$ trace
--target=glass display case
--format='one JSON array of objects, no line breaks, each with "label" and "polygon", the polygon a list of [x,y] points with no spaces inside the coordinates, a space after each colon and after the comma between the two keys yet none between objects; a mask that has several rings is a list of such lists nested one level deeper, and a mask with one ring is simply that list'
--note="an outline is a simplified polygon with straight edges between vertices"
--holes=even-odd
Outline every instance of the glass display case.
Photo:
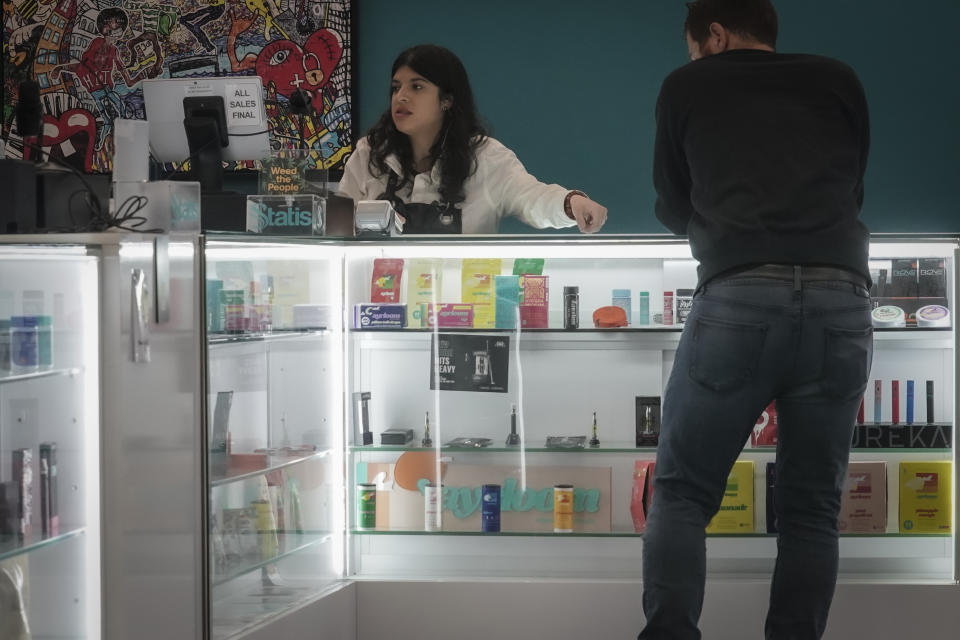
[{"label": "glass display case", "polygon": [[343,450],[342,249],[337,245],[212,236],[205,238],[206,414],[207,488],[210,638],[233,637],[315,599],[343,578]]},{"label": "glass display case", "polygon": [[93,640],[101,638],[100,436],[99,263],[96,251],[80,245],[0,244],[0,612],[0,638],[81,638]]},{"label": "glass display case", "polygon": [[[348,535],[347,576],[365,580],[500,578],[640,579],[643,529],[655,466],[660,403],[696,283],[696,266],[684,241],[663,238],[595,237],[571,239],[454,238],[349,243],[345,248]],[[872,244],[875,349],[871,379],[855,434],[841,522],[841,578],[884,582],[957,581],[954,451],[956,376],[956,327],[949,317],[956,301],[956,238],[875,238]],[[776,536],[768,504],[768,466],[775,460],[775,405],[763,413],[729,480],[723,509],[708,529],[708,572],[712,578],[770,575],[776,552]]]}]

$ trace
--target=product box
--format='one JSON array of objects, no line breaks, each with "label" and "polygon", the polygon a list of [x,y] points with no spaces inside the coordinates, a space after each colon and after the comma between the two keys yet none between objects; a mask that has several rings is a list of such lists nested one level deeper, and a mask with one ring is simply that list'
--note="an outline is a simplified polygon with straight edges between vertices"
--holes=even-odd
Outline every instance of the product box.
[{"label": "product box", "polygon": [[461,300],[465,303],[470,303],[474,305],[473,319],[475,328],[495,328],[495,300],[494,277],[500,275],[502,266],[501,259],[463,259],[461,269]]},{"label": "product box", "polygon": [[892,272],[890,278],[890,283],[887,289],[887,296],[897,298],[916,298],[918,295],[918,259],[896,259],[892,261]]},{"label": "product box", "polygon": [[708,525],[706,530],[708,534],[726,533],[753,533],[754,527],[754,461],[740,461],[735,462],[728,479],[720,509]]},{"label": "product box", "polygon": [[31,525],[32,521],[33,469],[33,454],[30,448],[12,450],[12,468],[13,482],[17,485],[16,526],[16,533],[22,537],[30,537],[32,530]]},{"label": "product box", "polygon": [[495,329],[516,329],[518,320],[518,310],[521,298],[520,277],[514,275],[494,276],[495,302]]},{"label": "product box", "polygon": [[838,529],[840,533],[885,533],[887,526],[887,478],[885,462],[850,462],[848,468],[842,496],[841,509],[838,521]]},{"label": "product box", "polygon": [[773,401],[761,414],[758,418],[750,437],[750,443],[752,447],[773,446],[777,446],[778,415],[776,407],[776,401]]},{"label": "product box", "polygon": [[692,308],[694,291],[693,289],[676,289],[676,322],[681,325],[685,323]]},{"label": "product box", "polygon": [[901,462],[899,470],[900,476],[899,529],[901,533],[951,533],[952,511],[951,507],[952,463],[948,461],[929,461],[927,462]]},{"label": "product box", "polygon": [[373,262],[373,269],[371,281],[371,294],[370,301],[374,303],[389,303],[393,304],[400,303],[401,283],[404,261],[399,259],[376,258]]},{"label": "product box", "polygon": [[436,305],[432,304],[420,305],[424,308],[420,314],[427,320],[427,327],[452,328],[470,328],[474,326],[475,313],[473,304],[457,304],[445,303]]},{"label": "product box", "polygon": [[354,328],[361,329],[400,329],[406,327],[407,305],[403,304],[378,304],[360,303],[355,306],[354,321]]},{"label": "product box", "polygon": [[775,499],[776,477],[776,462],[766,462],[766,490],[765,494],[766,514],[766,531],[769,533],[778,533],[776,516]]},{"label": "product box", "polygon": [[649,460],[636,460],[632,477],[633,481],[631,496],[630,510],[636,533],[641,533],[645,531],[646,521],[651,503],[653,492],[653,476],[655,468],[655,461]]},{"label": "product box", "polygon": [[927,302],[927,304],[935,303],[946,306],[946,268],[944,258],[923,258],[918,260],[918,297],[940,299],[936,302]]},{"label": "product box", "polygon": [[41,530],[44,537],[59,535],[58,491],[57,480],[57,450],[56,443],[50,442],[40,443],[39,450],[39,469],[41,490],[40,494],[41,512]]},{"label": "product box", "polygon": [[661,398],[657,396],[635,396],[636,410],[635,416],[636,424],[636,447],[655,447],[658,443],[661,424]]},{"label": "product box", "polygon": [[442,291],[442,264],[437,260],[413,260],[408,263],[407,274],[407,327],[412,328],[421,328],[426,326],[426,320],[421,317],[422,308],[420,303],[429,303],[441,299]]},{"label": "product box", "polygon": [[548,276],[525,275],[520,278],[521,287],[520,318],[522,328],[548,328],[548,311],[549,295]]},{"label": "product box", "polygon": [[617,306],[624,309],[628,325],[632,324],[631,303],[631,291],[628,289],[612,289],[612,306]]}]

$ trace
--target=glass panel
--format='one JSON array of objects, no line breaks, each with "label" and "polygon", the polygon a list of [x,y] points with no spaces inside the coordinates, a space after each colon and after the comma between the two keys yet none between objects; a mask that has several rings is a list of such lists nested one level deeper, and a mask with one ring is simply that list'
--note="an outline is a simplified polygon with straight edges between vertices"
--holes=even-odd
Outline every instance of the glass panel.
[{"label": "glass panel", "polygon": [[[655,457],[660,403],[698,278],[686,244],[634,238],[536,242],[504,240],[347,243],[345,285],[348,316],[348,480],[350,484],[348,574],[369,577],[492,576],[639,577],[644,512],[649,506],[649,479]],[[894,259],[910,258],[929,295],[897,300],[915,318],[905,326],[877,328],[873,376],[884,381],[885,404],[878,425],[866,418],[859,427],[851,459],[856,463],[883,462],[884,478],[875,489],[885,500],[875,516],[882,526],[843,535],[840,570],[849,577],[952,580],[955,542],[952,532],[912,529],[901,520],[901,465],[953,462],[954,330],[944,318],[953,307],[953,241],[875,244],[892,278]],[[776,555],[775,534],[767,532],[767,466],[775,460],[775,413],[764,412],[741,457],[750,480],[742,484],[750,510],[739,533],[714,532],[709,537],[711,575],[744,575],[771,569]],[[554,486],[573,484],[573,515],[554,514]],[[892,380],[898,380],[900,414],[893,425],[889,395]],[[925,381],[932,380],[934,421],[927,426]],[[499,511],[486,509],[492,496],[484,485],[498,485]],[[911,425],[906,425],[908,380],[914,380]],[[950,509],[952,479],[942,479],[944,508]],[[443,484],[436,508],[431,484]],[[864,402],[867,418],[873,415],[870,393]]]},{"label": "glass panel", "polygon": [[289,243],[257,243],[221,239],[206,242],[206,287],[208,380],[209,530],[211,637],[225,638],[322,594],[342,577],[343,554],[342,457],[342,394],[341,251],[333,246]]},{"label": "glass panel", "polygon": [[37,247],[0,244],[0,584],[0,590],[7,594],[4,626],[11,615],[15,629],[25,621],[35,637],[100,638],[100,497],[98,262],[81,247]]}]

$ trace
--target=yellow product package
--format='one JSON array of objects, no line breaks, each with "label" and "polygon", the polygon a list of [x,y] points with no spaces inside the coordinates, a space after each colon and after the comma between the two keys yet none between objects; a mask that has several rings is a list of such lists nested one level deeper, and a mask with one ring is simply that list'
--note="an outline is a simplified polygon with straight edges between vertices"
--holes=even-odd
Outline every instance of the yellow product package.
[{"label": "yellow product package", "polygon": [[754,533],[754,461],[736,461],[729,476],[720,509],[706,528],[707,534],[724,533]]},{"label": "yellow product package", "polygon": [[952,520],[951,499],[952,475],[952,463],[948,461],[900,462],[899,497],[899,529],[901,533],[950,533]]},{"label": "yellow product package", "polygon": [[422,328],[428,326],[423,312],[429,303],[441,303],[442,287],[442,263],[438,260],[409,260],[407,275],[407,328]]},{"label": "yellow product package", "polygon": [[473,328],[495,328],[495,300],[494,277],[500,275],[502,266],[501,259],[463,259],[462,264],[461,302],[472,303],[474,307]]}]

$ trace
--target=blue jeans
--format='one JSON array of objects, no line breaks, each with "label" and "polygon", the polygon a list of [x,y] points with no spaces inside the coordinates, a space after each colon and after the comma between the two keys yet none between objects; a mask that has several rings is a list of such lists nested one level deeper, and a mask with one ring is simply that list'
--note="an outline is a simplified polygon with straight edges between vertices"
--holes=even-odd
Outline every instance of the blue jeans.
[{"label": "blue jeans", "polygon": [[654,497],[643,545],[644,607],[647,623],[638,640],[699,639],[698,622],[702,608],[706,567],[705,528],[719,508],[729,473],[762,410],[776,398],[779,417],[775,495],[778,550],[765,629],[767,640],[800,640],[820,638],[825,627],[836,581],[839,554],[837,522],[855,418],[869,375],[873,348],[869,293],[861,286],[841,281],[802,282],[738,275],[709,282],[696,295],[682,335],[664,395],[662,427],[657,456]]}]

